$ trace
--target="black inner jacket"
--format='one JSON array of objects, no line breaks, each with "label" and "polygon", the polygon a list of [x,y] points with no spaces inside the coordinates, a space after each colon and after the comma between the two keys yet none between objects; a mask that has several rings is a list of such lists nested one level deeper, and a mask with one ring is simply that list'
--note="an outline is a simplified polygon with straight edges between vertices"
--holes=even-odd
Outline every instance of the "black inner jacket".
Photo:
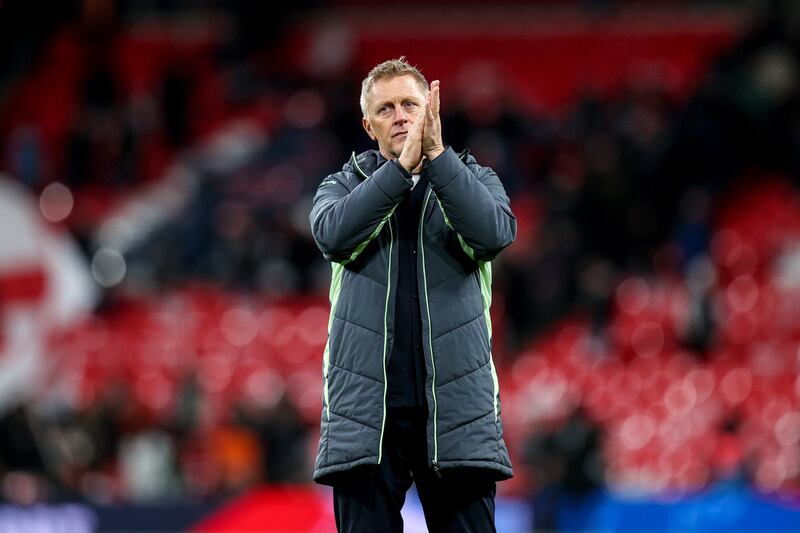
[{"label": "black inner jacket", "polygon": [[398,206],[395,213],[398,229],[398,246],[399,258],[397,288],[397,295],[395,305],[395,333],[393,346],[387,369],[387,406],[391,408],[402,407],[425,407],[425,381],[426,375],[424,357],[422,346],[422,334],[418,292],[417,271],[417,241],[421,209],[424,198],[427,180],[422,174],[419,181]]}]

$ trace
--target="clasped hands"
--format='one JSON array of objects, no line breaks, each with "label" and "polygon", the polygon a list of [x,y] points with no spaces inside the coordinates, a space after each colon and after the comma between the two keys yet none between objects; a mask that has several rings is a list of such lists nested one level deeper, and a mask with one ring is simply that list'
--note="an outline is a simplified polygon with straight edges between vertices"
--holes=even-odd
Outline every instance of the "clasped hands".
[{"label": "clasped hands", "polygon": [[440,116],[439,80],[434,80],[431,84],[429,93],[422,110],[410,128],[402,151],[399,158],[399,162],[409,173],[416,173],[423,163],[423,158],[431,161],[445,151],[442,141],[441,123]]}]

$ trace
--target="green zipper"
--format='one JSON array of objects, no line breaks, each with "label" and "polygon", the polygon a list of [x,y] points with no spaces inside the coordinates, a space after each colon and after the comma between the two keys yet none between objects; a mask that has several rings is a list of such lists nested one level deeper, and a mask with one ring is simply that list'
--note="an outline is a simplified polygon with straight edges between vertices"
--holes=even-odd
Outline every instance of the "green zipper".
[{"label": "green zipper", "polygon": [[[378,465],[382,460],[383,443],[387,413],[386,401],[388,388],[387,363],[388,339],[388,311],[391,288],[391,269],[392,261],[393,241],[392,216],[397,206],[396,204],[391,210],[385,219],[388,223],[390,238],[388,258],[387,279],[387,285],[384,314],[384,336],[383,359],[383,368],[384,386],[382,407],[383,409],[380,436],[379,440]],[[351,155],[351,161],[356,170],[365,180],[370,178],[360,167],[358,163],[356,153],[353,151]],[[380,232],[380,225],[376,231]]]},{"label": "green zipper", "polygon": [[357,157],[355,151],[353,151],[351,155],[351,161],[357,171],[364,179],[368,179],[369,177],[360,167],[357,161]]},{"label": "green zipper", "polygon": [[[423,275],[423,280],[428,328],[429,349],[431,358],[431,365],[433,370],[431,390],[434,404],[433,427],[434,454],[431,466],[435,475],[441,478],[438,462],[438,402],[436,396],[435,386],[436,380],[436,369],[434,352],[432,342],[432,329],[429,302],[425,254],[423,237],[424,219],[430,197],[433,192],[432,186],[428,191],[422,209],[419,226],[419,244],[421,256]],[[465,163],[469,152],[466,150],[461,154],[460,159]]]},{"label": "green zipper", "polygon": [[422,208],[419,229],[419,244],[421,256],[423,276],[423,280],[428,328],[429,348],[433,372],[432,375],[432,394],[434,406],[433,425],[434,453],[432,464],[434,472],[438,474],[438,404],[435,391],[436,371],[435,361],[432,343],[432,330],[429,304],[428,291],[425,256],[423,237],[424,219],[428,203],[433,190],[431,187],[427,194]]},{"label": "green zipper", "polygon": [[383,395],[383,407],[380,438],[379,443],[378,462],[380,465],[382,458],[382,449],[387,411],[386,400],[388,387],[387,366],[388,330],[388,313],[391,285],[391,273],[393,240],[393,233],[391,219],[391,213],[388,223],[390,239],[388,259],[387,278],[387,286],[385,302],[384,319],[384,336],[383,359],[384,388]]}]

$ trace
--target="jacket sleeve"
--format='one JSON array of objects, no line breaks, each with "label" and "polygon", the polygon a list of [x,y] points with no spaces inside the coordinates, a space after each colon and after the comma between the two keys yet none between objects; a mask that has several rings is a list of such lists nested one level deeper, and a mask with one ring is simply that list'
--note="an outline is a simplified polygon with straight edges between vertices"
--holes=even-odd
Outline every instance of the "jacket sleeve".
[{"label": "jacket sleeve", "polygon": [[516,218],[510,209],[510,203],[503,186],[495,172],[491,168],[464,164],[449,146],[445,152],[426,165],[425,169],[427,177],[431,183],[447,223],[456,233],[466,253],[476,260],[488,261],[492,259],[515,239],[517,228]]},{"label": "jacket sleeve", "polygon": [[355,259],[369,242],[377,236],[403,197],[411,188],[413,182],[395,161],[390,161],[379,168],[370,176],[350,191],[342,181],[343,173],[335,174],[327,177],[320,184],[314,197],[309,219],[313,237],[326,259],[344,264]]}]

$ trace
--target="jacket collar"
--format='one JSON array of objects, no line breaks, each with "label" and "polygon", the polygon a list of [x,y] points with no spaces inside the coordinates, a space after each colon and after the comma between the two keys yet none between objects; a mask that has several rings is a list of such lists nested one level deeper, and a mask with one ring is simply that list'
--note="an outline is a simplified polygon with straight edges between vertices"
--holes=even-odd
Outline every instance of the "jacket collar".
[{"label": "jacket collar", "polygon": [[[377,169],[388,161],[378,150],[371,149],[357,155],[354,150],[350,158],[343,168],[343,169],[354,173],[362,180],[368,179]],[[474,158],[470,157],[470,149],[465,149],[458,157],[466,164],[474,162]]]},{"label": "jacket collar", "polygon": [[357,155],[353,151],[348,162],[345,164],[344,169],[355,173],[361,180],[365,180],[370,176],[381,166],[387,161],[378,150],[368,150]]}]

